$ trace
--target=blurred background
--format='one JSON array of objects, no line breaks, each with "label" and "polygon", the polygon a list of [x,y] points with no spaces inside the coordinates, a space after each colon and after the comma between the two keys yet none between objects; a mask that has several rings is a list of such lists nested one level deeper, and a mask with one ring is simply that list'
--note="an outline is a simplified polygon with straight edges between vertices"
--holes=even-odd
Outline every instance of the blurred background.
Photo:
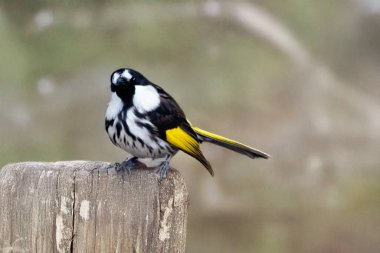
[{"label": "blurred background", "polygon": [[15,0],[0,2],[0,166],[19,161],[91,160],[120,161],[126,158],[126,153],[112,145],[104,130],[104,113],[110,96],[109,75],[117,68],[127,66],[138,70],[172,94],[184,109],[193,124],[238,140],[263,150],[273,157],[268,160],[253,160],[206,143],[202,149],[217,173],[213,179],[195,159],[179,153],[171,164],[184,174],[191,196],[190,215],[188,225],[187,252],[380,252],[380,0],[312,1],[297,0],[281,1],[272,0],[242,1],[80,1]]}]

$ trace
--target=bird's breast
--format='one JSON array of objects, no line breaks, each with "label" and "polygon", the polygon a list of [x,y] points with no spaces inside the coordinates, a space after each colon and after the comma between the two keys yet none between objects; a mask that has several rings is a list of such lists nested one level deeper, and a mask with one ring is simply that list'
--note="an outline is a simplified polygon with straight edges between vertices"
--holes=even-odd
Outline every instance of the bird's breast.
[{"label": "bird's breast", "polygon": [[106,115],[105,115],[107,120],[115,119],[122,110],[124,105],[123,101],[119,98],[115,92],[113,92],[111,96],[111,99],[109,103],[106,111]]},{"label": "bird's breast", "polygon": [[109,137],[113,144],[121,148],[136,157],[145,158],[149,157],[154,158],[164,157],[168,154],[174,153],[175,151],[171,145],[157,136],[155,127],[144,115],[135,112],[135,108],[131,108],[126,111],[120,111],[114,119],[110,120],[106,118],[106,130]]}]

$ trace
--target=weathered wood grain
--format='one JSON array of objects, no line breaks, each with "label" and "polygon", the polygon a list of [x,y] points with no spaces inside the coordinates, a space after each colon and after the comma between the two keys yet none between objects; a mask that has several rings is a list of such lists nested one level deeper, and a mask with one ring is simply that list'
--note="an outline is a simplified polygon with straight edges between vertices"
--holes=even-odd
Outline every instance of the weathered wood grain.
[{"label": "weathered wood grain", "polygon": [[51,163],[29,162],[6,165],[0,171],[0,252],[92,252],[185,252],[188,193],[183,179],[178,171],[174,170],[170,171],[166,180],[160,182],[157,175],[154,171],[145,169],[136,169],[129,174],[125,172],[117,172],[109,162],[68,161]]}]

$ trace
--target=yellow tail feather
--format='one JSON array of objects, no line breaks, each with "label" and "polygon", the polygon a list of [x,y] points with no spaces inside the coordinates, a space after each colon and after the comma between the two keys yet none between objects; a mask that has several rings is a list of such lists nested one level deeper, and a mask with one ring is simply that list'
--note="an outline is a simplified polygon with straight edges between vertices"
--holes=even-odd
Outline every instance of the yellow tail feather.
[{"label": "yellow tail feather", "polygon": [[238,142],[219,135],[212,133],[196,127],[192,127],[194,131],[198,134],[199,138],[203,141],[210,142],[229,149],[236,152],[243,154],[252,158],[264,158],[266,159],[270,157],[269,155],[261,151],[248,146],[244,144]]}]

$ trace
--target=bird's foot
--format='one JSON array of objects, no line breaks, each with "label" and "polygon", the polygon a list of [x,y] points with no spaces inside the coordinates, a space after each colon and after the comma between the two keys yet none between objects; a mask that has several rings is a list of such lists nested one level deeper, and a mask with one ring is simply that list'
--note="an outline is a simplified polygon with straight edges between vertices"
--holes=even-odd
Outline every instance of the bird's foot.
[{"label": "bird's foot", "polygon": [[117,172],[120,172],[127,171],[129,175],[132,169],[136,168],[138,162],[137,157],[132,157],[126,160],[121,163],[115,163],[115,167]]},{"label": "bird's foot", "polygon": [[170,167],[169,165],[170,159],[166,159],[166,160],[162,162],[159,166],[156,171],[160,176],[160,181],[161,181],[167,177],[167,174]]}]

